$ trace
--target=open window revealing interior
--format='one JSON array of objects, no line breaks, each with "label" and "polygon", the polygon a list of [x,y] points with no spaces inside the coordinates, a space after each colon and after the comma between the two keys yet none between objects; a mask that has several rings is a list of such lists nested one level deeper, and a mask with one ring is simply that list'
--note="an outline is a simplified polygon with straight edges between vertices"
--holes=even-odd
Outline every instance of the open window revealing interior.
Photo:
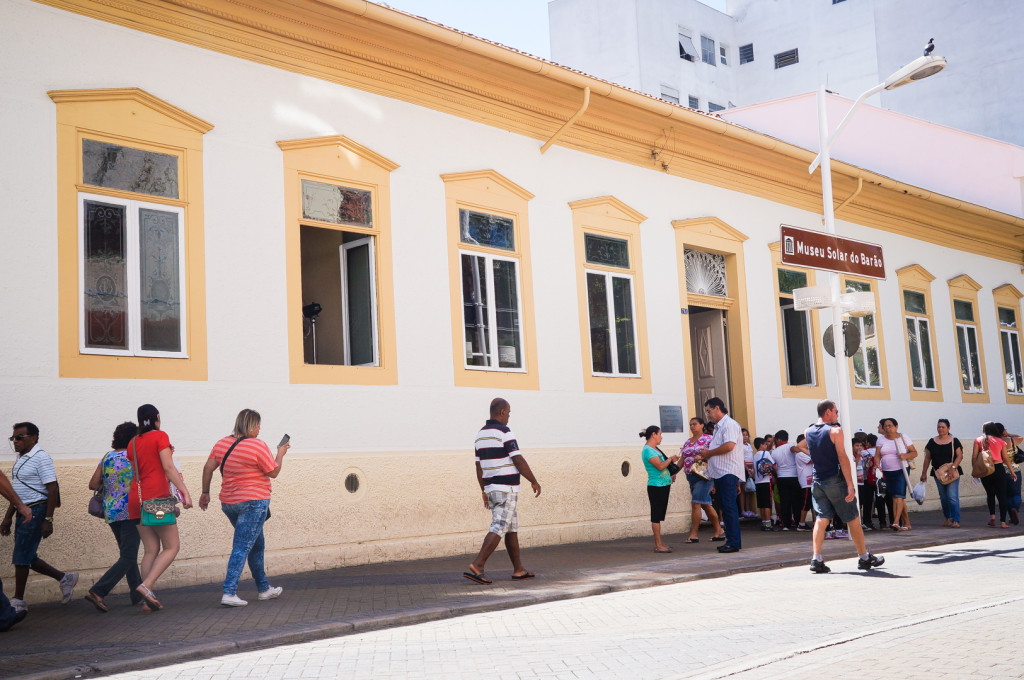
[{"label": "open window revealing interior", "polygon": [[[371,192],[303,180],[303,221],[300,234],[305,363],[331,365],[378,366],[379,360],[375,235],[367,232],[372,228]],[[333,225],[312,224],[316,221]]]}]

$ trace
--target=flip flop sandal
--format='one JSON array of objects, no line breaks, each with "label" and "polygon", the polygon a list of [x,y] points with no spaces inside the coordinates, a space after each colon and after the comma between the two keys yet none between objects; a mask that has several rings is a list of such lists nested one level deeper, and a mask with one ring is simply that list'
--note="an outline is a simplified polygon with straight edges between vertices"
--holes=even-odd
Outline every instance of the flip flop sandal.
[{"label": "flip flop sandal", "polygon": [[486,577],[485,573],[481,572],[479,575],[471,571],[463,572],[463,576],[479,584],[486,585],[492,584],[492,581]]},{"label": "flip flop sandal", "polygon": [[109,612],[109,608],[105,604],[101,598],[90,591],[83,598],[93,604],[96,609],[101,612],[105,613]]},{"label": "flip flop sandal", "polygon": [[725,541],[727,537],[723,534],[724,535],[716,536],[712,536],[710,540],[716,542],[720,542]]},{"label": "flip flop sandal", "polygon": [[684,542],[688,544],[700,543],[699,538],[687,538]]},{"label": "flip flop sandal", "polygon": [[154,611],[162,609],[160,602],[156,599],[154,593],[149,588],[142,584],[140,584],[136,589],[149,608]]},{"label": "flip flop sandal", "polygon": [[654,551],[656,553],[671,553],[672,551],[671,547],[667,547],[664,549],[655,548]]},{"label": "flip flop sandal", "polygon": [[513,574],[511,578],[514,581],[528,580],[529,579],[535,578],[536,574],[529,572],[524,573],[526,574],[517,575]]}]

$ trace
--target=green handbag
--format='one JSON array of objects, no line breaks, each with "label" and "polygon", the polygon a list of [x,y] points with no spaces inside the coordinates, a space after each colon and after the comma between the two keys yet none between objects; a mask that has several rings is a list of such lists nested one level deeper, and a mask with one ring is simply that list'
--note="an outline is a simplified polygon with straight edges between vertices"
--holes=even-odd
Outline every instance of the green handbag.
[{"label": "green handbag", "polygon": [[140,522],[142,526],[155,526],[172,525],[176,523],[176,507],[177,499],[172,496],[143,501],[141,491],[141,478],[138,472],[137,454],[135,446],[135,439],[132,439],[133,460],[135,465],[135,475],[138,482],[138,491],[141,511]]}]

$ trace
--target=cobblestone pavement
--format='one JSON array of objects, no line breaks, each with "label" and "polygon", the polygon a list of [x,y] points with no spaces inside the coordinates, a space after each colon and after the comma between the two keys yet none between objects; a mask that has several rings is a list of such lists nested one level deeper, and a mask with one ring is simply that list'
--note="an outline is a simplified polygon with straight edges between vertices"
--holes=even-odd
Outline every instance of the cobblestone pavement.
[{"label": "cobblestone pavement", "polygon": [[[38,679],[88,677],[293,643],[364,634],[379,629],[488,612],[490,630],[519,616],[512,608],[689,581],[689,594],[675,607],[676,617],[652,627],[643,604],[615,613],[593,611],[577,621],[535,616],[522,625],[543,633],[543,640],[499,647],[515,669],[530,658],[532,645],[558,638],[566,649],[589,650],[554,662],[549,671],[575,670],[588,669],[596,649],[629,641],[646,650],[649,636],[680,652],[668,663],[671,670],[708,668],[737,658],[728,648],[704,643],[735,639],[738,647],[757,651],[773,636],[775,609],[800,613],[803,600],[814,601],[823,586],[801,579],[808,591],[803,598],[783,599],[773,594],[773,574],[763,574],[758,586],[726,587],[712,578],[799,565],[804,572],[811,542],[807,533],[762,533],[745,523],[742,552],[719,556],[703,528],[699,545],[684,545],[682,535],[666,537],[676,552],[666,555],[653,554],[651,537],[523,549],[525,565],[539,575],[534,581],[510,582],[507,556],[497,552],[488,564],[495,585],[483,588],[461,577],[469,556],[380,564],[271,577],[286,589],[282,598],[237,609],[219,607],[219,587],[208,585],[158,591],[165,610],[146,616],[128,607],[126,594],[110,597],[111,613],[101,615],[81,599],[89,584],[80,583],[74,600],[66,606],[30,604],[29,617],[15,629],[0,636],[0,677]],[[1003,531],[986,527],[987,512],[965,508],[963,530],[943,529],[937,513],[915,513],[912,533],[868,532],[869,549],[884,554],[903,548],[925,549],[961,541],[958,551],[972,550],[970,542],[1002,536],[1024,542],[1024,527]],[[394,677],[426,677],[424,663],[447,663],[446,649],[479,636],[455,619],[445,624],[462,633],[441,633],[442,628],[402,628],[409,641],[401,654],[384,653]],[[608,677],[657,677],[662,662],[628,654],[603,661]],[[908,583],[908,595],[921,580],[914,568],[882,571],[866,583]],[[798,633],[817,641],[831,624],[798,619],[786,624],[787,635]],[[360,664],[360,677],[369,660],[360,641],[337,652]],[[828,541],[825,552],[834,559],[854,556],[851,541]],[[934,589],[926,587],[914,599],[938,601]],[[836,573],[825,578],[828,583],[863,580]],[[962,581],[958,588],[975,594],[974,579]],[[252,582],[245,580],[239,593],[251,596]],[[447,666],[432,666],[431,678],[445,673]],[[703,639],[704,629],[716,632]]]},{"label": "cobblestone pavement", "polygon": [[228,680],[253,677],[294,678],[427,678],[572,679],[901,677],[906,678],[1020,678],[1023,665],[1012,634],[1024,625],[1024,595],[1013,580],[1024,565],[1024,538],[1017,536],[980,542],[890,553],[883,568],[867,573],[857,570],[855,559],[831,560],[832,575],[812,575],[804,566],[667,585],[473,615],[192,662],[117,677],[157,680]]}]

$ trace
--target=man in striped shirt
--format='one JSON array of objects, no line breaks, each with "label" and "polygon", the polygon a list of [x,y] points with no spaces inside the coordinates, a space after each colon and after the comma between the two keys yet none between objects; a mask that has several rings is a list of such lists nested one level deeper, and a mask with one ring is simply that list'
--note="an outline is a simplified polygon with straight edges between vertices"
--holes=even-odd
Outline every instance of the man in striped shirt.
[{"label": "man in striped shirt", "polygon": [[475,454],[477,478],[481,488],[484,505],[492,511],[492,523],[478,555],[463,575],[474,582],[486,585],[493,583],[483,571],[486,561],[496,548],[504,535],[506,548],[514,569],[511,580],[526,580],[536,576],[524,568],[520,560],[518,537],[518,521],[516,509],[520,487],[520,475],[529,480],[536,497],[540,495],[541,488],[519,448],[514,435],[507,426],[510,416],[510,404],[505,400],[497,397],[490,404],[490,418],[478,434],[475,443]]},{"label": "man in striped shirt", "polygon": [[708,462],[708,474],[713,479],[715,491],[721,504],[726,537],[725,545],[717,547],[719,553],[737,553],[741,548],[739,513],[736,501],[738,480],[744,473],[742,437],[742,427],[728,415],[728,410],[723,400],[717,397],[713,397],[705,402],[705,413],[715,425],[713,437],[707,449],[701,450],[696,456]]}]

